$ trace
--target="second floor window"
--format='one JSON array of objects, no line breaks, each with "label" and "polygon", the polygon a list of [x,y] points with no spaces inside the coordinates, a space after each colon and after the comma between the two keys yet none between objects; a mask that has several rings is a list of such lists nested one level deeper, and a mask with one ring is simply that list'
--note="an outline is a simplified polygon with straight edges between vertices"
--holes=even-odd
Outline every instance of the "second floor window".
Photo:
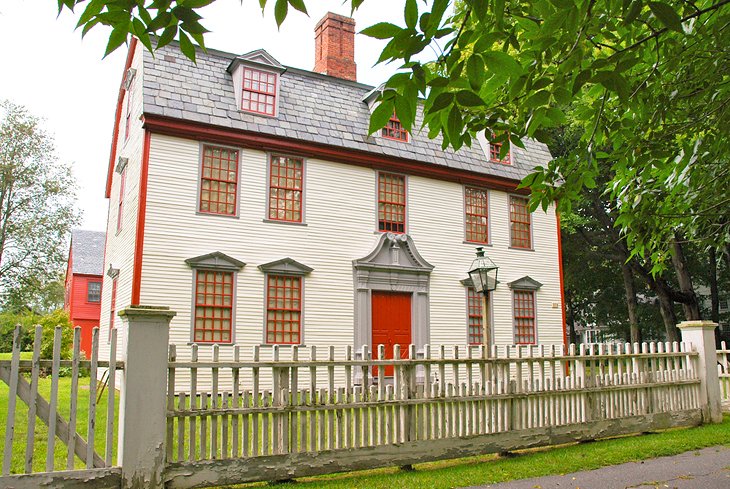
[{"label": "second floor window", "polygon": [[481,294],[477,293],[473,287],[467,287],[468,326],[467,337],[469,345],[483,345],[483,320],[482,303],[483,299]]},{"label": "second floor window", "polygon": [[208,146],[203,147],[199,212],[227,215],[236,215],[236,210],[238,179],[238,167],[239,153],[236,149]]},{"label": "second floor window", "polygon": [[302,222],[303,168],[303,159],[273,155],[270,161],[270,177],[269,198],[268,219],[296,222]]},{"label": "second floor window", "polygon": [[131,127],[133,99],[133,93],[130,88],[127,92],[126,112],[125,119],[125,142],[129,138]]},{"label": "second floor window", "polygon": [[99,303],[101,300],[101,282],[87,282],[87,302],[92,303]]},{"label": "second floor window", "polygon": [[489,242],[488,223],[488,195],[486,190],[465,187],[465,237],[466,241],[485,244]]},{"label": "second floor window", "polygon": [[536,341],[536,327],[535,304],[535,292],[530,290],[515,290],[513,293],[514,333],[514,340],[515,344],[534,344]]},{"label": "second floor window", "polygon": [[195,312],[193,341],[211,343],[215,342],[228,343],[232,342],[233,282],[234,272],[227,272],[207,270],[198,270],[196,274],[195,295]]},{"label": "second floor window", "polygon": [[405,176],[387,173],[379,173],[378,178],[378,231],[398,233],[405,233],[406,211],[406,187]]},{"label": "second floor window", "polygon": [[123,212],[125,191],[126,181],[126,174],[127,170],[126,165],[122,170],[120,174],[120,183],[118,201],[117,224],[117,233],[121,231],[123,226]]},{"label": "second floor window", "polygon": [[393,114],[386,125],[382,130],[382,136],[388,139],[408,142],[408,132],[403,126],[397,116]]},{"label": "second floor window", "polygon": [[302,277],[297,276],[267,275],[266,337],[266,344],[301,344],[301,327],[302,293],[301,283]]},{"label": "second floor window", "polygon": [[276,111],[277,74],[251,68],[245,68],[243,74],[242,110],[267,115],[275,115]]},{"label": "second floor window", "polygon": [[510,196],[510,225],[511,247],[528,249],[532,249],[531,232],[531,218],[528,206],[528,199],[522,197]]}]

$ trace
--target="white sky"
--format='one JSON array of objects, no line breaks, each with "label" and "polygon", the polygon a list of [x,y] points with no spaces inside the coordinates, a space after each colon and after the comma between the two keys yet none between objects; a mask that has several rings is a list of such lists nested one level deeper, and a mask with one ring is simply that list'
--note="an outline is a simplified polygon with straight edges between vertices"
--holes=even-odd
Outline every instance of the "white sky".
[{"label": "white sky", "polygon": [[[56,0],[3,0],[0,4],[0,44],[3,48],[0,81],[0,97],[25,106],[34,114],[44,118],[46,130],[54,136],[58,155],[63,160],[71,162],[79,187],[77,206],[83,211],[83,228],[104,231],[106,226],[108,202],[103,198],[116,101],[127,50],[123,46],[106,59],[102,58],[109,30],[106,26],[97,26],[81,41],[80,31],[74,31],[76,16],[66,12],[57,18]],[[279,33],[276,27],[272,10],[274,1],[270,0],[266,15],[262,17],[257,0],[219,0],[200,11],[204,18],[203,25],[213,32],[206,35],[206,46],[212,48],[239,54],[263,47],[282,64],[310,70],[314,64],[314,25],[328,11],[349,16],[349,7],[340,0],[307,0],[310,17],[292,10]],[[393,66],[373,66],[385,43],[357,34],[355,52],[359,82],[376,85],[386,80],[394,70]],[[383,20],[402,24],[403,0],[368,0],[354,16],[357,31]]]}]

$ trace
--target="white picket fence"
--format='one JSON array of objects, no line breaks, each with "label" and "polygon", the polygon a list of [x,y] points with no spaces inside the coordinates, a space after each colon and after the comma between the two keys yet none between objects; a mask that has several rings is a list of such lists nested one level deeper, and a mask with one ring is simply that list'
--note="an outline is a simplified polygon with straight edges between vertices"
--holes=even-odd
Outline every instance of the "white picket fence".
[{"label": "white picket fence", "polygon": [[[227,348],[224,359],[219,346],[169,346],[169,323],[174,313],[165,308],[133,307],[119,312],[127,328],[120,361],[116,361],[116,331],[112,332],[109,361],[98,359],[99,330],[95,330],[90,360],[80,354],[80,331],[75,329],[72,360],[60,359],[62,329],[56,329],[52,359],[40,359],[41,329],[36,330],[32,360],[21,360],[19,329],[15,335],[11,360],[0,360],[0,380],[7,384],[6,417],[0,421],[5,427],[0,488],[91,487],[98,489],[196,488],[390,466],[408,466],[420,462],[579,441],[673,427],[721,421],[720,398],[728,395],[728,350],[715,351],[712,323],[687,323],[681,326],[684,342],[592,346],[588,347],[502,346],[489,352],[474,347],[395,348],[388,360],[383,347],[354,351],[350,348]],[[107,385],[121,387],[104,391],[107,407],[99,409],[101,372],[108,372]],[[56,436],[44,438],[38,419]],[[88,391],[81,371],[90,371]],[[62,370],[70,370],[70,380],[61,379]],[[50,386],[40,378],[50,370]],[[119,427],[115,424],[117,398]]]},{"label": "white picket fence", "polygon": [[717,361],[718,375],[720,383],[720,390],[724,410],[730,410],[730,351],[725,341],[722,341],[720,349],[717,350]]}]

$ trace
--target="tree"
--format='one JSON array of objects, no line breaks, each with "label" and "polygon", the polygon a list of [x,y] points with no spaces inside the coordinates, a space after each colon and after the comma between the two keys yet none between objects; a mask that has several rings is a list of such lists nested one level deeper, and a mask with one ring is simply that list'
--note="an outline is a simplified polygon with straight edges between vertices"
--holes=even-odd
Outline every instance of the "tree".
[{"label": "tree", "polygon": [[[67,257],[66,240],[72,226],[78,222],[78,214],[74,207],[75,201],[75,184],[69,164],[58,161],[51,137],[41,128],[39,119],[31,115],[22,107],[6,101],[0,103],[0,297],[4,305],[20,309],[28,306],[43,296],[42,290],[58,279],[58,275]],[[43,309],[47,310],[52,306],[48,304]]]},{"label": "tree", "polygon": [[[730,172],[727,130],[730,125],[730,0],[662,0],[538,0],[524,3],[517,0],[433,0],[420,10],[417,0],[406,0],[403,25],[382,22],[365,29],[364,34],[388,41],[379,62],[396,62],[401,70],[389,79],[369,125],[372,133],[386,124],[394,109],[405,128],[412,130],[420,96],[423,100],[424,124],[430,137],[442,136],[444,146],[460,147],[471,143],[476,132],[484,131],[489,138],[502,143],[505,154],[511,143],[520,147],[525,136],[545,140],[546,130],[565,122],[565,106],[578,101],[576,115],[584,133],[576,150],[527,176],[521,183],[532,190],[532,208],[545,207],[558,199],[562,208],[568,208],[584,187],[595,188],[600,164],[611,165],[613,177],[600,187],[616,202],[616,224],[627,239],[630,255],[649,258],[654,274],[668,267],[684,242],[691,241],[718,248],[730,261]],[[101,23],[112,27],[107,53],[118,48],[132,33],[150,50],[179,38],[181,51],[194,60],[194,41],[202,46],[205,29],[196,10],[214,0],[151,0],[142,3],[117,0],[90,0],[78,20],[83,33]],[[306,13],[305,0],[275,0],[275,21],[281,25],[290,7]],[[85,0],[59,0],[59,8],[73,8]],[[351,0],[353,10],[365,0]],[[152,33],[160,34],[154,47]],[[445,15],[455,5],[453,17]]]}]

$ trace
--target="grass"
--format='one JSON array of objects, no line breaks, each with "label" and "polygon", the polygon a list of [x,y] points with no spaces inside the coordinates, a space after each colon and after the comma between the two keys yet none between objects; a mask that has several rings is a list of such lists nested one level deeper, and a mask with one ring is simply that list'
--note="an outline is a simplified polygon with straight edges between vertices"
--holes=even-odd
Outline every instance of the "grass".
[{"label": "grass", "polygon": [[[33,352],[20,352],[20,359],[23,360],[32,360],[32,358]],[[0,353],[0,360],[11,360],[12,358],[12,353],[7,352],[9,353]]]},{"label": "grass", "polygon": [[[28,406],[17,397],[16,406],[15,426],[12,455],[11,473],[24,473],[25,448],[28,424]],[[45,472],[45,461],[48,436],[48,428],[40,419],[36,417],[33,465],[33,472]],[[79,381],[79,388],[77,410],[77,424],[76,431],[86,440],[89,400],[89,377],[81,377]],[[106,438],[105,432],[106,422],[107,396],[106,390],[97,407],[95,444],[96,452],[104,458]],[[64,420],[69,421],[71,381],[71,377],[60,377],[58,391],[58,410]],[[0,443],[4,443],[6,427],[6,421],[8,417],[8,396],[9,390],[7,384],[0,382]],[[54,453],[54,464],[55,470],[66,470],[67,447],[64,442],[57,438]],[[50,400],[51,381],[50,377],[39,379],[39,391],[45,400]],[[86,464],[76,457],[75,462],[75,468],[84,468]],[[115,437],[113,445],[116,460],[116,421],[115,424]],[[118,403],[119,396],[114,399]],[[3,355],[0,359],[5,359]]]},{"label": "grass", "polygon": [[[443,489],[495,483],[542,476],[563,474],[663,456],[673,455],[714,445],[730,445],[730,415],[725,415],[723,423],[684,429],[677,429],[639,436],[629,436],[598,441],[593,443],[573,444],[522,451],[508,457],[489,455],[415,465],[415,471],[403,471],[397,468],[390,468],[297,479],[297,483],[277,484],[277,489],[295,488],[300,489],[390,489],[394,488]],[[248,484],[235,487],[255,487],[263,484]]]}]

